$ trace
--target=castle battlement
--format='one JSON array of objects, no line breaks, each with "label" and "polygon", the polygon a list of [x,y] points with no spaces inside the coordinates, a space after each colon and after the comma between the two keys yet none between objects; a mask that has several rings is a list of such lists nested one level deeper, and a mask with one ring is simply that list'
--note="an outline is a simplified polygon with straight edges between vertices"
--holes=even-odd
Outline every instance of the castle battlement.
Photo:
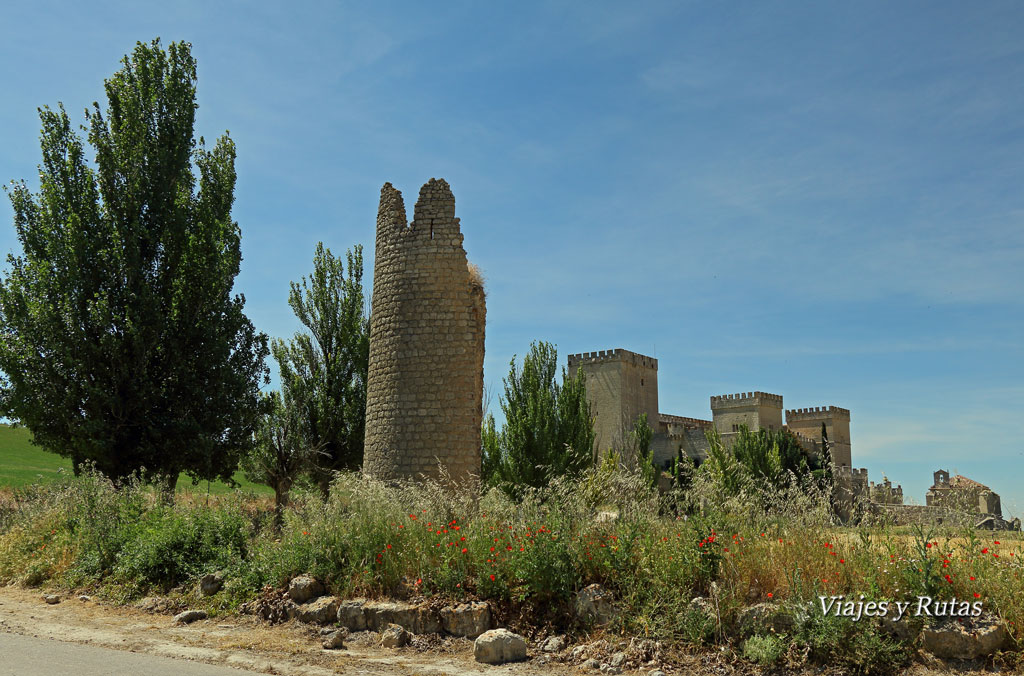
[{"label": "castle battlement", "polygon": [[819,419],[827,417],[840,418],[850,420],[850,410],[835,406],[820,406],[818,407],[799,408],[786,411],[786,420],[804,420]]},{"label": "castle battlement", "polygon": [[658,359],[620,348],[607,350],[574,354],[568,355],[568,364],[569,368],[585,363],[592,363],[625,361],[635,365],[657,370],[658,364]]},{"label": "castle battlement", "polygon": [[777,404],[780,409],[782,407],[783,399],[782,395],[767,393],[759,391],[741,393],[713,396],[710,399],[712,409],[736,406],[763,405]]},{"label": "castle battlement", "polygon": [[678,416],[667,414],[659,414],[659,421],[671,425],[680,425],[691,428],[709,429],[713,426],[713,422],[709,420],[697,419],[688,417]]},{"label": "castle battlement", "polygon": [[846,478],[846,477],[850,478],[863,479],[866,483],[868,476],[868,470],[865,468],[854,468],[847,466],[833,466],[833,472],[837,475]]}]

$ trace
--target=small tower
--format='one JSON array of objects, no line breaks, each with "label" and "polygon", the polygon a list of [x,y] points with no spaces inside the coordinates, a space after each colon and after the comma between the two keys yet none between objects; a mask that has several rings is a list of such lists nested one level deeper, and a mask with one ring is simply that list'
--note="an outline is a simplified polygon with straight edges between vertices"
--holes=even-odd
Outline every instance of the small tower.
[{"label": "small tower", "polygon": [[830,445],[833,465],[851,467],[852,461],[850,434],[850,410],[835,406],[819,406],[786,411],[786,423],[790,430],[820,442],[822,425],[824,424]]},{"label": "small tower", "polygon": [[621,349],[609,350],[568,355],[568,376],[573,377],[578,369],[584,370],[588,398],[594,418],[595,438],[594,450],[599,453],[611,449],[622,449],[634,424],[640,415],[646,413],[649,426],[657,432],[659,424],[657,371],[658,365],[657,359]]},{"label": "small tower", "polygon": [[716,429],[726,441],[744,425],[753,432],[762,429],[777,431],[782,428],[782,419],[783,397],[779,395],[757,391],[752,392],[713,396],[710,399],[713,421]]}]

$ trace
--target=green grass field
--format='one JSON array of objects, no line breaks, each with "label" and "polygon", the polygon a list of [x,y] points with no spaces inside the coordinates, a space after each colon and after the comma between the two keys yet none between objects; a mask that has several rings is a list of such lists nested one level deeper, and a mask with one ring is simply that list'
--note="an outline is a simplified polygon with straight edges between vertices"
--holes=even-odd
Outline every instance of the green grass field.
[{"label": "green grass field", "polygon": [[[31,443],[31,435],[27,429],[0,424],[0,487],[17,487],[35,483],[44,483],[56,480],[60,472],[71,474],[72,468],[70,460],[44,450]],[[206,494],[208,487],[210,494],[229,494],[232,489],[222,482],[203,482],[193,487],[190,477],[182,474],[179,479],[177,491],[183,493]],[[268,487],[247,481],[240,471],[235,473],[234,478],[241,486],[241,490],[262,495],[272,495],[273,491]]]}]

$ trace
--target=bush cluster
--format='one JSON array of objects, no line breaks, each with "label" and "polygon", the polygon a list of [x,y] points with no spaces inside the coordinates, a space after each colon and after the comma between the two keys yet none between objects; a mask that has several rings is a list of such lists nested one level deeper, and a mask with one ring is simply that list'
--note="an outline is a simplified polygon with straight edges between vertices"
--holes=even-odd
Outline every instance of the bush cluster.
[{"label": "bush cluster", "polygon": [[[122,600],[177,588],[187,595],[201,575],[220,570],[227,580],[226,589],[214,602],[225,606],[254,598],[265,585],[281,586],[298,573],[314,573],[341,596],[432,595],[451,600],[482,598],[508,608],[533,608],[540,621],[569,626],[574,592],[596,582],[613,592],[619,612],[610,631],[650,637],[678,645],[724,644],[760,664],[799,660],[845,665],[854,672],[881,673],[908,660],[912,647],[883,631],[880,622],[823,616],[817,605],[819,595],[865,596],[866,600],[914,598],[918,594],[983,601],[986,609],[1003,616],[1019,638],[1024,604],[1019,594],[1021,541],[979,540],[973,532],[916,533],[884,528],[853,530],[830,526],[827,506],[797,485],[769,506],[740,494],[725,500],[711,473],[697,473],[685,498],[659,497],[640,474],[605,463],[574,482],[555,480],[547,488],[526,490],[516,501],[498,489],[476,497],[435,484],[385,485],[354,474],[338,474],[327,501],[317,491],[299,494],[278,529],[271,506],[237,495],[208,504],[182,502],[170,506],[138,481],[117,487],[97,474],[9,494],[0,507],[0,581],[85,587],[119,594]],[[751,632],[740,626],[745,612],[759,603],[790,619],[782,630],[758,625]],[[692,601],[697,596],[715,611],[709,615]]]}]

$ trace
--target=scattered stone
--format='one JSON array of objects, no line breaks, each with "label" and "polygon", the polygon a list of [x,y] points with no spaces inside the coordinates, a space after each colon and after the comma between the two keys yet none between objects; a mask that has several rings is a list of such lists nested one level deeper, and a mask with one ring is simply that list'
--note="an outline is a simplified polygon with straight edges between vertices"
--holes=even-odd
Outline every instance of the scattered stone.
[{"label": "scattered stone", "polygon": [[146,611],[156,613],[168,611],[168,604],[167,600],[159,597],[146,597],[136,604],[138,608]]},{"label": "scattered stone", "polygon": [[60,595],[54,594],[47,594],[42,597],[45,603],[52,605],[60,603],[62,599]]},{"label": "scattered stone", "polygon": [[337,621],[344,627],[351,631],[363,631],[368,629],[366,615],[364,611],[365,600],[359,599],[342,601],[338,607],[337,616]]},{"label": "scattered stone", "polygon": [[336,622],[338,610],[340,603],[336,597],[326,596],[322,596],[313,601],[296,607],[294,616],[301,622],[312,624],[318,624],[322,625]]},{"label": "scattered stone", "polygon": [[202,577],[199,582],[199,591],[202,596],[212,596],[219,592],[222,588],[224,583],[223,576],[219,573],[211,573]]},{"label": "scattered stone", "polygon": [[491,612],[487,603],[478,601],[463,603],[453,608],[449,607],[443,608],[440,612],[442,626],[447,633],[457,636],[462,636],[473,639],[479,636],[491,628]]},{"label": "scattered stone", "polygon": [[199,620],[207,619],[208,615],[206,611],[202,610],[187,610],[180,613],[174,617],[174,622],[180,624],[189,624]]},{"label": "scattered stone", "polygon": [[609,664],[614,667],[621,667],[626,663],[627,657],[625,653],[620,651],[613,654],[609,660]]},{"label": "scattered stone", "polygon": [[610,664],[600,664],[600,671],[603,673],[610,674],[614,676],[622,673],[622,669],[618,667],[614,666]]},{"label": "scattered stone", "polygon": [[710,620],[715,621],[717,617],[713,602],[707,598],[698,596],[693,598],[688,605],[688,608],[693,612],[699,613]]},{"label": "scattered stone", "polygon": [[593,658],[589,658],[583,662],[581,666],[584,668],[598,670],[601,668],[601,663],[597,659]]},{"label": "scattered stone", "polygon": [[598,625],[605,624],[612,620],[615,612],[611,594],[599,584],[592,584],[578,592],[575,601],[574,607],[577,617],[587,622],[592,622]]},{"label": "scattered stone", "polygon": [[573,661],[577,661],[582,660],[587,650],[586,646],[581,645],[577,646],[572,650],[571,655]]},{"label": "scattered stone", "polygon": [[321,596],[326,592],[321,582],[309,575],[300,575],[289,582],[288,593],[291,599],[297,603],[302,604]]},{"label": "scattered stone", "polygon": [[382,646],[388,648],[405,646],[410,642],[411,638],[410,634],[401,625],[391,623],[384,631],[382,637]]},{"label": "scattered stone", "polygon": [[527,645],[524,638],[506,629],[492,629],[481,634],[474,642],[474,656],[477,662],[496,664],[525,660],[527,655]]},{"label": "scattered stone", "polygon": [[566,645],[566,640],[560,636],[552,636],[543,641],[540,647],[543,652],[550,653],[557,653],[562,651]]},{"label": "scattered stone", "polygon": [[925,627],[922,632],[923,649],[939,658],[968,660],[991,655],[997,651],[1007,649],[1012,639],[1005,625],[1000,619],[988,612],[976,618],[972,617],[959,618],[949,617],[943,618],[934,625]]},{"label": "scattered stone", "polygon": [[88,602],[93,601],[91,597],[83,594],[77,597],[79,601],[84,602]]},{"label": "scattered stone", "polygon": [[324,649],[333,650],[345,648],[344,641],[348,635],[348,630],[343,628],[342,629],[330,632],[322,641],[322,645]]},{"label": "scattered stone", "polygon": [[649,672],[648,676],[666,676],[666,674],[662,671],[656,669]]}]

